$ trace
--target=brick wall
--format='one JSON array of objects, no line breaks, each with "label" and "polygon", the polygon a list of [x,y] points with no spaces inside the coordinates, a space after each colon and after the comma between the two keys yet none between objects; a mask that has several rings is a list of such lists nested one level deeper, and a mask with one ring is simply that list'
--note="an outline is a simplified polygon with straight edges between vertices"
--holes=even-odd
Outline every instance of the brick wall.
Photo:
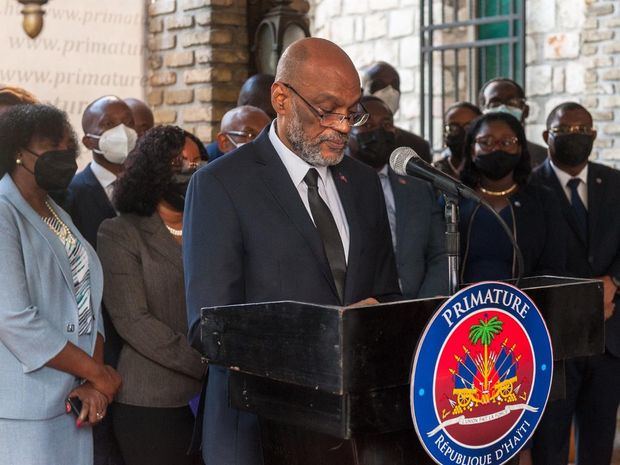
[{"label": "brick wall", "polygon": [[239,88],[247,77],[248,61],[246,19],[246,0],[153,0],[148,7],[148,76],[147,101],[154,111],[157,124],[177,124],[194,133],[205,142],[212,141],[218,130],[220,120],[225,112],[236,105]]}]

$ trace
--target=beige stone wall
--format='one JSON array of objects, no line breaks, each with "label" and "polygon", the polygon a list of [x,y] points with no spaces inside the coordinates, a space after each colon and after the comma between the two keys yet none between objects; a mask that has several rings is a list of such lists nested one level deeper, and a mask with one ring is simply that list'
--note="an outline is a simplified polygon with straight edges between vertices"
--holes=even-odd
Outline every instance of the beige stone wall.
[{"label": "beige stone wall", "polygon": [[226,111],[235,106],[240,86],[247,77],[248,59],[246,21],[246,0],[154,0],[148,7],[148,32],[149,64],[147,101],[154,108],[156,121],[160,124],[177,124],[193,132],[205,142],[211,142],[217,132],[221,118]]}]

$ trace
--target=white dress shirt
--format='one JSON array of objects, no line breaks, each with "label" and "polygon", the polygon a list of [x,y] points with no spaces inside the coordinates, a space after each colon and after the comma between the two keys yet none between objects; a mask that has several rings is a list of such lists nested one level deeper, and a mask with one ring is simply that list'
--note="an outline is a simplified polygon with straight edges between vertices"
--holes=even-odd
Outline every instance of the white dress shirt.
[{"label": "white dress shirt", "polygon": [[[577,191],[586,209],[588,208],[588,192],[587,187],[588,167],[587,163],[584,169],[575,177],[580,179],[581,181],[578,186]],[[569,202],[571,202],[571,191],[567,184],[574,177],[560,169],[550,160],[550,164],[563,188]]]},{"label": "white dress shirt", "polygon": [[311,168],[316,169],[319,174],[318,186],[319,194],[330,210],[335,221],[342,242],[345,258],[348,264],[348,258],[350,241],[349,229],[344,209],[341,202],[331,171],[326,167],[315,166],[311,165],[298,156],[287,147],[279,138],[276,131],[276,120],[269,129],[269,138],[276,151],[284,165],[292,181],[296,188],[305,207],[314,223],[308,199],[308,189],[306,184],[303,179]]},{"label": "white dress shirt", "polygon": [[387,212],[391,233],[394,250],[396,248],[397,241],[396,232],[396,219],[395,200],[393,191],[389,176],[388,165],[386,164],[378,173],[384,195]]},{"label": "white dress shirt", "polygon": [[114,188],[113,184],[116,180],[117,176],[113,173],[99,164],[94,160],[92,160],[90,165],[93,173],[95,177],[103,188],[107,196],[112,204],[112,199]]}]

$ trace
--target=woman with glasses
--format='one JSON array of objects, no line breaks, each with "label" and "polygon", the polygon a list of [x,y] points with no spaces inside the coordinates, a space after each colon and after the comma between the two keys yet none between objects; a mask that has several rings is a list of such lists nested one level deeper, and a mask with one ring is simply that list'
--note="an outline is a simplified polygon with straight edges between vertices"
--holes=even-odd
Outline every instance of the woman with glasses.
[{"label": "woman with glasses", "polygon": [[[526,138],[521,124],[517,119],[507,113],[490,113],[482,116],[472,123],[465,140],[464,163],[460,180],[473,189],[496,210],[512,231],[524,256],[524,276],[547,274],[561,275],[564,271],[566,255],[562,238],[564,234],[563,221],[557,199],[549,189],[528,184],[531,168]],[[461,200],[460,225],[462,250],[461,281],[467,283],[488,280],[502,280],[516,277],[518,271],[516,257],[509,239],[494,216],[480,205],[468,200]]]},{"label": "woman with glasses", "polygon": [[98,235],[98,252],[102,262],[105,280],[104,303],[124,343],[117,366],[125,381],[115,404],[114,427],[126,465],[143,464],[192,464],[196,458],[187,456],[194,420],[187,403],[199,393],[201,380],[205,372],[199,352],[190,347],[186,337],[187,331],[182,255],[183,229],[183,214],[186,190],[191,176],[201,165],[199,152],[186,149],[186,133],[175,125],[152,128],[140,140],[128,159],[125,170],[117,182],[114,199],[115,206],[121,215],[102,223]]}]

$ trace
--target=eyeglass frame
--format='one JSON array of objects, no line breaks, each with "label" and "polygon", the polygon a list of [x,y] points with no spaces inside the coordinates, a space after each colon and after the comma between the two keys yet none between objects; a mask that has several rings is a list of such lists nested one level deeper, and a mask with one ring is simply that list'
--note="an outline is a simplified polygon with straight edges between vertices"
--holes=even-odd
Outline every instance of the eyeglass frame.
[{"label": "eyeglass frame", "polygon": [[443,128],[444,130],[444,135],[454,134],[455,132],[450,130],[450,126],[454,126],[458,127],[468,133],[469,127],[470,129],[472,125],[471,121],[470,123],[463,125],[461,125],[457,123],[446,123]]},{"label": "eyeglass frame", "polygon": [[[474,142],[480,146],[483,150],[488,151],[497,147],[499,142],[501,148],[506,149],[513,147],[517,147],[520,145],[518,137],[514,136],[506,138],[498,139],[491,135],[486,136],[482,136],[474,138]],[[481,140],[486,138],[486,139],[490,138],[494,140],[494,143],[489,146],[485,143],[481,143]],[[512,143],[509,145],[505,145],[504,141],[512,140]]]},{"label": "eyeglass frame", "polygon": [[[596,129],[594,127],[586,125],[575,125],[565,126],[562,125],[554,127],[548,129],[548,132],[553,135],[558,135],[579,134],[592,136],[596,133]],[[580,128],[587,130],[585,131],[575,131]],[[566,130],[561,130],[561,128],[566,128]]]},{"label": "eyeglass frame", "polygon": [[[354,113],[348,116],[340,113],[326,112],[319,111],[298,92],[294,87],[289,84],[284,82],[279,82],[285,87],[290,90],[301,99],[318,119],[321,126],[333,128],[335,125],[342,124],[346,119],[349,127],[359,127],[365,124],[368,120],[370,116],[369,112],[361,102],[358,102],[364,112],[361,117],[360,121],[354,124],[351,123],[350,118],[355,115],[360,115],[360,113]],[[335,116],[339,117],[339,120],[333,124],[325,124],[324,118],[328,116]]]}]

